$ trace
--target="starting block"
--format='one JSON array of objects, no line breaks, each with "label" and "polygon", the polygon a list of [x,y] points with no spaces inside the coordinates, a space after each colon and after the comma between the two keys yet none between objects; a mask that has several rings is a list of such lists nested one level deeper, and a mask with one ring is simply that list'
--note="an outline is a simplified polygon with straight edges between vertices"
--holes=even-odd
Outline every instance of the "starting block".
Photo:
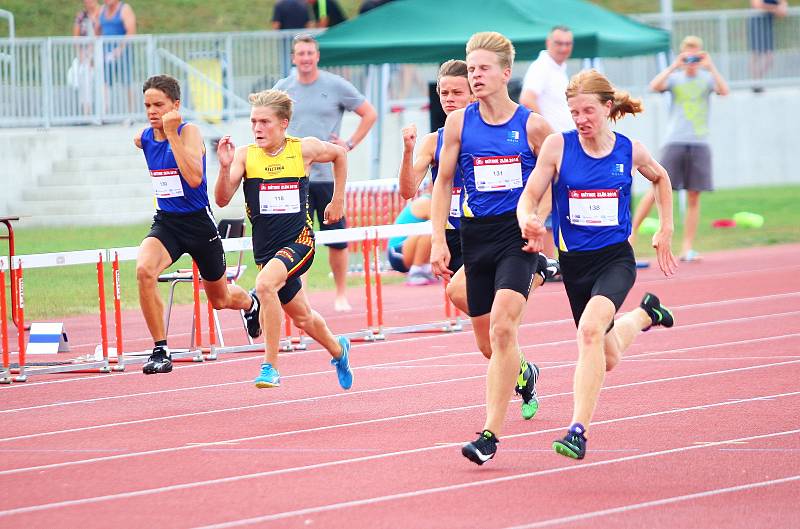
[{"label": "starting block", "polygon": [[70,350],[67,335],[62,322],[33,322],[30,327],[29,342],[25,353],[32,355],[46,355],[67,352]]}]

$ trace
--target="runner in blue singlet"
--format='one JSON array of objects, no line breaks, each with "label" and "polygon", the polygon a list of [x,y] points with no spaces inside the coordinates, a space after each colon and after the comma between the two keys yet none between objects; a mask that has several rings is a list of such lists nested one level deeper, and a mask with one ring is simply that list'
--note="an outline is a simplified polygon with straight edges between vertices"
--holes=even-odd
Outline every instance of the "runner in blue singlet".
[{"label": "runner in blue singlet", "polygon": [[613,320],[635,281],[636,267],[633,251],[627,240],[631,230],[630,207],[632,173],[635,169],[652,182],[660,217],[660,228],[653,238],[660,268],[667,277],[676,271],[676,263],[670,249],[673,227],[671,186],[668,174],[642,144],[613,131],[608,124],[626,115],[642,112],[641,101],[633,99],[626,93],[617,91],[602,74],[593,70],[581,72],[572,78],[567,89],[567,100],[577,130],[549,136],[542,147],[538,161],[517,208],[518,224],[527,241],[525,251],[540,252],[546,231],[540,216],[536,212],[546,190],[552,181],[553,235],[558,248],[563,280],[578,331],[577,339],[579,354],[574,381],[574,410],[571,425],[565,437],[554,442],[553,447],[557,453],[577,459],[585,457],[586,432],[597,402],[605,371],[613,369],[636,335],[654,325],[670,327],[675,323],[672,314],[653,294],[645,293],[639,307]]},{"label": "runner in blue singlet", "polygon": [[215,221],[209,207],[206,183],[206,162],[203,138],[197,126],[182,122],[180,114],[180,86],[174,78],[164,75],[149,78],[143,86],[144,102],[150,127],[141,131],[134,139],[135,145],[142,150],[146,159],[157,204],[157,209],[150,232],[141,244],[137,258],[137,277],[141,309],[155,346],[148,362],[143,365],[144,374],[165,373],[171,371],[172,366],[163,317],[163,304],[157,290],[157,277],[186,252],[197,262],[206,294],[215,309],[255,310],[256,305],[247,292],[236,285],[227,285],[225,256]]},{"label": "runner in blue singlet", "polygon": [[444,144],[440,155],[438,175],[432,196],[432,249],[431,262],[435,273],[450,277],[452,273],[445,232],[456,168],[460,168],[464,179],[461,224],[461,239],[467,291],[467,304],[478,347],[489,360],[487,379],[487,415],[483,430],[477,440],[462,447],[462,454],[475,463],[482,464],[494,456],[512,387],[523,397],[523,417],[531,418],[538,408],[535,386],[539,368],[524,359],[518,343],[518,329],[538,264],[535,256],[522,251],[523,241],[514,214],[518,198],[536,160],[535,153],[551,129],[543,118],[514,103],[509,97],[507,88],[514,56],[514,48],[510,41],[499,33],[486,32],[473,35],[467,45],[468,80],[477,102],[448,116],[444,130]]}]

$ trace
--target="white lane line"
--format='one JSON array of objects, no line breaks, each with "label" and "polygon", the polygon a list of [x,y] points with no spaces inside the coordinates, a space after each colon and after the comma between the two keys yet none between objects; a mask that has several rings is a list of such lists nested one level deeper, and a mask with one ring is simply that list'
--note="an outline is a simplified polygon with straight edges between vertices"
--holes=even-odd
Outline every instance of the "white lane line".
[{"label": "white lane line", "polygon": [[[757,296],[699,303],[676,306],[670,307],[674,310],[681,310],[742,303],[747,304],[759,301],[766,301],[800,296],[800,293],[782,293],[761,296]],[[65,379],[38,382],[34,381],[9,385],[0,389],[6,391],[27,387],[35,387],[47,384],[54,384],[103,379],[109,376],[118,376],[139,375],[139,371],[128,371],[128,372],[88,377],[84,376]],[[380,346],[386,343],[402,343],[429,340],[448,339],[456,334],[450,333],[441,334],[427,334],[388,341],[358,343],[358,349]],[[183,365],[181,369],[227,364],[227,363],[260,359],[260,355]],[[571,318],[522,324],[520,328],[532,328],[569,323],[574,325]],[[290,356],[314,353],[318,353],[322,349],[310,349],[310,350],[282,353],[282,356]],[[736,320],[725,320],[721,322],[710,322],[707,324],[715,324],[733,321],[745,320],[749,318],[741,318]],[[458,335],[468,335],[473,333],[471,328],[467,328]],[[774,315],[793,315],[797,312],[787,312]],[[655,329],[651,332],[663,332],[665,329]],[[680,325],[670,330],[687,327]],[[768,317],[773,315],[766,315],[760,317]]]},{"label": "white lane line", "polygon": [[[57,430],[0,438],[0,442],[4,442],[70,433],[137,424],[220,413],[302,402],[308,402],[328,398],[335,398],[407,388],[425,385],[435,385],[483,378],[486,374],[465,377],[388,387],[315,396],[235,407],[165,416],[154,417],[73,428],[69,429]],[[792,337],[800,336],[800,335],[784,335],[740,341],[711,344],[701,346],[643,353],[630,356],[640,358],[672,353],[688,352],[747,343],[754,343]],[[667,381],[690,377],[708,376],[715,374],[734,372],[741,370],[757,369],[771,366],[798,363],[800,360],[741,367],[676,377],[637,382],[620,386],[609,386],[609,388],[633,386],[641,384],[648,384],[660,381]],[[553,366],[548,369],[564,368],[574,366],[575,362]],[[568,393],[546,395],[540,398],[549,398],[572,394]]]},{"label": "white lane line", "polygon": [[[301,516],[387,502],[445,492],[449,492],[541,476],[580,471],[585,469],[679,453],[707,447],[692,445],[659,451],[588,463],[584,462],[580,464],[518,474],[489,479],[412,491],[407,492],[330,504],[237,520],[229,522],[199,527],[195,529],[221,529],[255,524]],[[730,440],[733,441],[763,439],[800,433],[799,429],[765,434]],[[723,444],[730,441],[719,441]]]},{"label": "white lane line", "polygon": [[[120,493],[29,506],[0,511],[0,517],[65,507],[138,497],[153,494],[157,494],[211,485],[218,485],[246,480],[315,470],[407,455],[460,446],[462,442],[456,443],[440,443],[430,446],[394,452],[326,462],[287,468],[206,480]],[[676,409],[665,410],[638,415],[621,417],[595,422],[592,427],[603,425],[661,416],[741,404],[747,404],[767,399],[800,395],[800,391],[766,396],[753,396],[733,401],[725,401]],[[565,426],[549,429],[504,436],[504,439],[529,437],[564,431]],[[748,439],[737,439],[714,443],[714,445],[735,443]],[[581,466],[594,465],[597,463],[582,463]],[[694,444],[686,449],[702,447]]]},{"label": "white lane line", "polygon": [[[50,403],[41,405],[1,410],[0,414],[76,404],[82,404],[108,400],[125,399],[132,397],[172,393],[183,391],[195,391],[202,389],[249,383],[253,382],[249,380],[202,385],[130,394],[113,395],[88,399]],[[679,326],[668,330],[672,332],[679,330],[690,330],[696,328],[704,328],[709,326],[744,322],[763,319],[767,318],[798,315],[800,311],[791,311],[793,312],[780,313],[710,322],[704,322]],[[377,364],[370,366],[354,367],[354,369],[362,369],[370,367],[387,366],[429,360],[481,354],[477,351],[449,354],[395,362]],[[527,350],[538,347],[556,346],[574,343],[574,338],[569,339],[521,346],[522,350]],[[284,378],[324,374],[328,374],[328,371],[316,372],[285,376]],[[525,324],[520,327],[542,326],[553,322],[538,322],[540,323]],[[282,353],[283,357],[309,353],[308,351]],[[235,359],[230,361],[253,360],[260,359],[260,355],[252,357]],[[368,345],[380,345],[376,342],[368,344],[358,345],[358,350]],[[650,332],[663,332],[667,329],[655,329]],[[43,384],[66,381],[65,380],[38,383]],[[640,355],[632,355],[625,358],[633,358]],[[434,336],[439,338],[450,334]],[[799,336],[793,334],[780,336]],[[399,340],[391,343],[398,343],[404,340]],[[218,362],[229,362],[224,360],[218,360]],[[123,374],[140,374],[136,372]]]},{"label": "white lane line", "polygon": [[535,529],[580,521],[616,514],[626,513],[631,511],[709,497],[724,494],[789,483],[800,480],[800,475],[795,475],[782,478],[750,483],[722,488],[708,490],[700,492],[648,501],[634,504],[630,504],[612,508],[594,511],[522,525],[513,526],[505,529]]},{"label": "white lane line", "polygon": [[[218,441],[206,442],[145,451],[79,460],[10,469],[0,471],[0,476],[35,471],[72,466],[97,462],[153,455],[190,449],[256,440],[356,426],[379,423],[473,409],[483,407],[484,403],[420,412],[345,423],[341,423],[304,429],[272,433]],[[744,367],[711,372],[671,377],[646,381],[640,381],[604,387],[602,391],[632,387],[672,381],[690,379],[750,370],[800,363],[799,360],[764,365]],[[573,392],[564,392],[540,397],[540,399],[568,396]],[[22,438],[38,437],[63,432],[27,435]],[[161,418],[154,418],[130,422],[139,423],[156,421]],[[102,425],[94,427],[88,427],[74,430],[89,430],[112,425]],[[331,396],[353,395],[355,393],[339,393]],[[385,389],[364,390],[366,392],[377,392]],[[301,400],[313,400],[319,397],[309,397]],[[261,406],[275,405],[279,403],[266,403]],[[207,414],[215,412],[202,412],[194,415]],[[442,383],[441,381],[425,383],[430,384]],[[468,378],[483,378],[482,377],[466,377]]]},{"label": "white lane line", "polygon": [[[0,443],[4,442],[99,429],[113,427],[198,416],[235,411],[302,402],[309,402],[326,398],[334,398],[401,389],[425,385],[434,385],[483,378],[485,374],[473,376],[402,385],[385,388],[375,388],[368,390],[354,391],[279,401],[195,412],[108,423],[67,429],[40,432],[9,437],[0,438]],[[701,346],[660,351],[631,355],[631,359],[672,353],[693,352],[698,350],[774,340],[783,338],[800,336],[800,334],[785,335],[731,342],[726,342]],[[799,360],[778,363],[764,364],[742,368],[731,368],[727,370],[710,372],[708,374],[715,374],[736,371],[740,369],[752,369],[800,362]],[[362,367],[353,369],[364,369],[407,362],[409,361],[399,361]],[[572,362],[549,367],[549,370],[574,366],[576,362]],[[283,377],[287,378],[305,376],[307,374],[300,374]],[[707,376],[705,374],[689,375],[690,376]],[[328,375],[330,371],[320,372]],[[536,344],[540,347],[546,344]],[[651,380],[643,383],[652,383]],[[557,395],[548,395],[552,397]]]}]

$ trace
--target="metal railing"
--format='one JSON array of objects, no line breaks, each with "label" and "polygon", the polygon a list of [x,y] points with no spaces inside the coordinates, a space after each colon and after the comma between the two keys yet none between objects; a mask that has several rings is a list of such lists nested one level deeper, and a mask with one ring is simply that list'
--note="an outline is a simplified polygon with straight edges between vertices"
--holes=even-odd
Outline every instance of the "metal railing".
[{"label": "metal railing", "polygon": [[[247,94],[271,86],[291,70],[290,49],[294,31],[265,31],[261,32],[158,35],[139,35],[128,38],[112,37],[88,37],[14,38],[0,39],[0,127],[34,127],[143,120],[141,86],[148,77],[160,73],[170,74],[180,80],[183,90],[182,105],[187,118],[203,120],[210,123],[248,115]],[[752,22],[755,11],[740,10],[675,13],[668,22],[658,14],[639,15],[634,18],[655,26],[671,25],[674,50],[685,35],[694,34],[703,38],[719,69],[734,87],[761,84],[800,84],[800,8],[790,8],[788,17],[773,19],[774,50],[767,54],[752,52]],[[380,81],[374,74],[379,70],[364,66],[330,68],[369,95],[379,93],[388,103],[378,110],[388,113],[397,101],[418,101],[427,99],[428,83],[434,79],[437,65],[393,65],[381,70]],[[651,56],[618,59],[604,58],[600,64],[617,85],[635,91],[644,90],[661,65]],[[524,74],[526,63],[520,62],[515,70],[518,76]],[[569,71],[577,71],[582,66],[573,60]],[[759,61],[763,71],[756,72]]]}]

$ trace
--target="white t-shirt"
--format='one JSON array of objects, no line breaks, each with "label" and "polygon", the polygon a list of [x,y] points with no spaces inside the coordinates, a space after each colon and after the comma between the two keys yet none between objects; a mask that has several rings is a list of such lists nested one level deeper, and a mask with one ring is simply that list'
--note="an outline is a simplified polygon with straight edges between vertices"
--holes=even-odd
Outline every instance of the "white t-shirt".
[{"label": "white t-shirt", "polygon": [[575,128],[566,100],[565,92],[569,82],[566,70],[566,62],[560,65],[555,62],[546,50],[542,50],[537,58],[530,66],[524,77],[522,91],[529,90],[535,93],[537,97],[537,101],[541,114],[555,131],[560,132],[571,130]]}]

